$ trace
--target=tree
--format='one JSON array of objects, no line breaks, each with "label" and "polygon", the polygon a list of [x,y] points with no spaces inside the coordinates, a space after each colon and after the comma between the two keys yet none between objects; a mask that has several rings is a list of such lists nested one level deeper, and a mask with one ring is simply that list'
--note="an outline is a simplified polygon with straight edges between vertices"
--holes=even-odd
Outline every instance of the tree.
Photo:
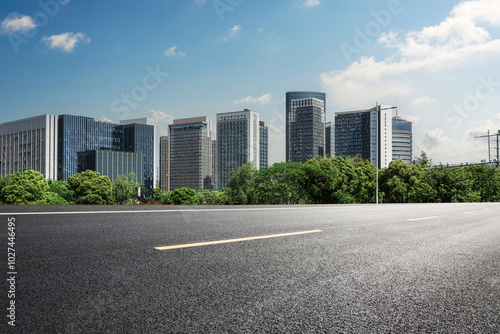
[{"label": "tree", "polygon": [[53,180],[49,179],[48,182],[49,187],[50,191],[56,194],[63,199],[66,203],[57,199],[58,200],[52,200],[54,201],[63,204],[67,204],[67,203],[72,201],[73,199],[73,191],[69,190],[67,187],[67,181],[57,180]]},{"label": "tree", "polygon": [[76,204],[96,204],[100,205],[109,204],[111,200],[112,190],[112,186],[111,182],[107,176],[101,176],[98,172],[87,170],[87,171],[76,174],[67,178],[67,185],[68,189],[74,191],[74,200]]},{"label": "tree", "polygon": [[47,181],[40,172],[32,170],[27,170],[22,173],[18,172],[10,176],[10,182],[2,188],[0,196],[3,203],[8,204],[22,205],[29,204],[46,204],[48,199],[47,195],[50,189]]},{"label": "tree", "polygon": [[135,204],[137,201],[137,196],[139,185],[136,179],[135,173],[129,173],[128,176],[124,175],[118,175],[114,181],[112,185],[112,194],[117,204]]},{"label": "tree", "polygon": [[255,180],[255,189],[258,203],[267,204],[297,204],[320,203],[325,203],[328,199],[330,191],[331,179],[330,175],[319,167],[313,164],[304,164],[297,162],[286,162],[284,163],[277,163],[270,167],[260,171]]},{"label": "tree", "polygon": [[435,202],[477,202],[481,200],[481,196],[478,190],[475,191],[473,181],[467,174],[465,168],[448,168],[442,165],[426,171],[429,175],[429,183],[432,188],[435,189],[437,193]]},{"label": "tree", "polygon": [[255,201],[254,196],[254,181],[257,174],[257,171],[253,165],[253,163],[249,162],[239,167],[232,171],[228,185],[230,189],[229,194],[231,204],[238,204],[242,205],[247,204],[251,204]]},{"label": "tree", "polygon": [[432,159],[428,158],[426,153],[423,151],[422,150],[420,156],[416,158],[416,163],[423,167],[424,168],[428,168],[432,167]]},{"label": "tree", "polygon": [[197,204],[196,191],[192,189],[184,187],[180,188],[178,188],[173,191],[172,192],[170,198],[174,204],[179,205],[193,205]]}]

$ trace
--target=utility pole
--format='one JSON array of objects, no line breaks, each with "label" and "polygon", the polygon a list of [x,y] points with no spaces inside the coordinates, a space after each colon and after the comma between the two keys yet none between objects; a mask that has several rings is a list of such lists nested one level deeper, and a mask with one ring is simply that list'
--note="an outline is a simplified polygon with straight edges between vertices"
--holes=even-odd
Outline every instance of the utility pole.
[{"label": "utility pole", "polygon": [[488,162],[492,163],[491,162],[491,142],[490,138],[495,136],[497,137],[496,142],[497,140],[497,145],[496,149],[497,151],[497,155],[496,159],[497,163],[498,164],[500,157],[500,144],[499,146],[500,138],[500,131],[499,129],[498,133],[490,135],[490,130],[488,130],[488,134],[485,136],[478,136],[474,138],[488,138]]}]

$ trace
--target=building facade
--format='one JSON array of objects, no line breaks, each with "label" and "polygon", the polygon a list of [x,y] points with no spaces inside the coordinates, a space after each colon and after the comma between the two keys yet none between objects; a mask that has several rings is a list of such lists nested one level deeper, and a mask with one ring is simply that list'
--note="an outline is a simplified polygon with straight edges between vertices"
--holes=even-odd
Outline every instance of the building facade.
[{"label": "building facade", "polygon": [[285,99],[286,133],[286,139],[285,137],[286,145],[286,161],[292,161],[292,150],[296,141],[300,141],[302,139],[294,137],[292,133],[292,129],[294,120],[292,113],[292,101],[295,100],[307,99],[314,98],[322,101],[323,103],[322,107],[324,115],[324,119],[326,120],[326,94],[322,92],[306,91],[294,91],[292,92],[287,92]]},{"label": "building facade", "polygon": [[260,156],[259,163],[259,168],[262,169],[267,168],[269,163],[268,160],[268,128],[263,121],[259,121],[259,141],[260,145],[259,152]]},{"label": "building facade", "polygon": [[29,169],[37,171],[43,174],[46,179],[58,180],[58,164],[57,160],[58,144],[58,134],[57,127],[58,121],[58,116],[50,115],[44,115],[0,124],[0,176],[4,177],[15,172],[22,172]]},{"label": "building facade", "polygon": [[217,189],[227,188],[231,172],[245,163],[252,162],[256,169],[260,169],[260,143],[259,138],[260,134],[259,125],[259,113],[246,109],[242,111],[223,113],[217,114]]},{"label": "building facade", "polygon": [[144,175],[144,171],[143,154],[133,152],[106,150],[91,150],[78,153],[78,172],[82,172],[88,170],[92,170],[97,172],[103,176],[108,176],[112,183],[119,175],[127,176],[131,173],[134,173],[136,177],[136,181],[140,184],[142,183],[142,175]]},{"label": "building facade", "polygon": [[325,122],[324,101],[314,98],[306,98],[304,99],[296,99],[291,101],[291,109],[289,115],[289,125],[290,141],[288,145],[288,155],[289,161],[299,162],[303,163],[317,156],[325,156]]},{"label": "building facade", "polygon": [[364,159],[370,159],[371,163],[381,168],[387,167],[392,160],[392,110],[396,107],[388,106],[377,106],[371,109],[354,111],[341,112],[335,113],[335,156],[351,157],[358,156]]},{"label": "building facade", "polygon": [[169,136],[161,136],[160,139],[160,189],[166,191],[170,191],[170,149]]},{"label": "building facade", "polygon": [[399,116],[395,116],[392,121],[392,144],[393,152],[392,150],[393,160],[400,159],[409,164],[413,163],[412,156],[412,123],[403,119]]},{"label": "building facade", "polygon": [[210,117],[198,117],[185,119],[174,120],[173,124],[169,124],[170,152],[170,189],[173,190],[183,187],[194,189],[211,189],[213,176],[212,171],[212,141],[211,130],[212,126]]}]

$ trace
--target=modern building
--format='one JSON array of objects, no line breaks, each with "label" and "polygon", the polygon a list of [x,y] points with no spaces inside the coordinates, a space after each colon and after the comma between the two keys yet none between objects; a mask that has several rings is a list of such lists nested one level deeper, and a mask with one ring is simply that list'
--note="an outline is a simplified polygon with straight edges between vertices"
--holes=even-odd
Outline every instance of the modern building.
[{"label": "modern building", "polygon": [[217,142],[216,140],[212,140],[212,187],[213,189],[217,189]]},{"label": "modern building", "polygon": [[194,189],[211,189],[213,176],[212,169],[212,143],[211,132],[212,126],[210,117],[197,117],[193,118],[175,120],[169,125],[170,151],[170,189],[173,190],[183,187]]},{"label": "modern building", "polygon": [[269,163],[268,160],[268,128],[263,121],[260,121],[259,124],[259,141],[260,145],[259,152],[260,156],[259,163],[259,168],[262,169],[267,168]]},{"label": "modern building", "polygon": [[115,131],[121,138],[120,149],[125,151],[142,153],[144,157],[144,172],[143,177],[145,189],[147,194],[150,194],[157,183],[157,172],[155,166],[157,166],[157,158],[155,153],[156,147],[156,127],[146,118],[141,118],[139,119],[125,120],[120,122],[120,126],[115,126]]},{"label": "modern building", "polygon": [[92,170],[97,172],[103,176],[108,176],[112,183],[119,175],[124,175],[128,176],[130,173],[134,173],[136,177],[135,181],[141,184],[144,173],[144,157],[142,153],[128,152],[124,151],[100,150],[90,150],[78,153],[78,172],[82,172],[88,170]]},{"label": "modern building", "polygon": [[105,122],[97,121],[90,117],[70,115],[60,115],[58,118],[58,152],[57,156],[58,162],[58,180],[65,180],[70,176],[78,173],[78,153],[91,150],[108,149],[120,149],[120,145],[117,141],[115,129],[116,124]]},{"label": "modern building", "polygon": [[329,158],[334,158],[334,153],[332,156],[332,146],[334,149],[334,139],[332,142],[332,134],[334,127],[332,127],[332,123],[328,121],[325,125],[325,156]]},{"label": "modern building", "polygon": [[166,191],[170,191],[170,147],[169,136],[161,136],[160,139],[160,189]]},{"label": "modern building", "polygon": [[325,156],[325,122],[324,101],[317,98],[291,99],[290,110],[287,116],[289,123],[288,130],[290,137],[287,143],[287,157],[288,161],[294,161],[303,163],[317,156]]},{"label": "modern building", "polygon": [[293,123],[297,122],[297,121],[292,112],[292,100],[298,100],[314,98],[322,101],[323,103],[322,108],[324,116],[323,117],[324,121],[322,122],[324,123],[326,119],[326,94],[321,92],[307,91],[294,91],[286,93],[285,103],[286,123],[286,161],[297,161],[292,159],[292,150],[295,145],[293,144],[297,142],[303,140],[293,136],[292,131]]},{"label": "modern building", "polygon": [[396,107],[388,106],[377,106],[371,109],[354,111],[340,112],[335,113],[335,156],[351,157],[358,156],[364,159],[370,159],[371,163],[381,168],[387,167],[393,158],[392,153],[392,110]]},{"label": "modern building", "polygon": [[217,189],[227,188],[231,172],[246,163],[252,162],[256,169],[260,169],[260,143],[259,138],[260,134],[259,125],[259,113],[245,109],[242,111],[230,112],[217,114]]},{"label": "modern building", "polygon": [[395,116],[392,120],[392,152],[393,160],[400,159],[409,164],[413,163],[412,156],[412,123],[399,117],[400,116]]},{"label": "modern building", "polygon": [[56,180],[58,177],[57,158],[58,146],[57,116],[45,114],[44,115],[0,124],[0,176],[4,177],[7,175],[31,169],[42,173],[46,179],[52,179]]}]

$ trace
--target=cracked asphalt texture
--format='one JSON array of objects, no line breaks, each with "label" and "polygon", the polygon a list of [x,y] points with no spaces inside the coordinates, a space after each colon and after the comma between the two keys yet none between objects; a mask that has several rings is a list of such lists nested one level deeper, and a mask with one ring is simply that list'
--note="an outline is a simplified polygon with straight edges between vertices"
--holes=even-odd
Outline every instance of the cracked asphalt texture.
[{"label": "cracked asphalt texture", "polygon": [[[424,333],[500,333],[500,203],[476,204],[428,204],[212,207],[132,206],[96,206],[32,207],[0,206],[2,257],[2,268],[6,268],[7,217],[16,217],[16,328],[7,325],[7,279],[1,279],[2,333]],[[153,247],[312,230],[324,230],[317,233],[164,251],[159,251]],[[25,214],[36,212],[82,211],[68,214]]]}]

